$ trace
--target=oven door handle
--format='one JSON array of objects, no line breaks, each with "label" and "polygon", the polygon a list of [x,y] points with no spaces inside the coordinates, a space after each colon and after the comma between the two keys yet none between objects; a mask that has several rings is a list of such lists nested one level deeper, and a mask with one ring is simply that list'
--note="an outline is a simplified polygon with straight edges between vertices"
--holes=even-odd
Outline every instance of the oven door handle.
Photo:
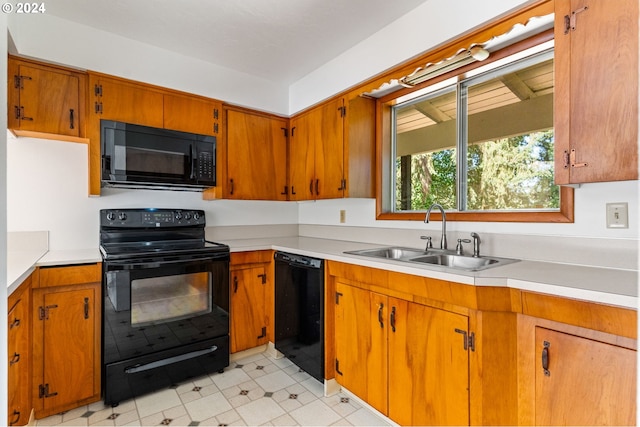
[{"label": "oven door handle", "polygon": [[214,345],[212,347],[179,355],[164,359],[145,364],[138,364],[127,368],[123,371],[127,374],[132,374],[147,371],[156,368],[169,365],[175,363],[186,360],[194,358],[211,353],[217,350],[219,348]]},{"label": "oven door handle", "polygon": [[164,265],[205,261],[213,261],[218,260],[225,257],[206,256],[208,257],[188,258],[166,261],[165,260],[159,261],[150,261],[138,262],[134,260],[112,261],[106,261],[107,271],[109,266],[118,266],[127,267],[128,269],[143,268],[151,268]]}]

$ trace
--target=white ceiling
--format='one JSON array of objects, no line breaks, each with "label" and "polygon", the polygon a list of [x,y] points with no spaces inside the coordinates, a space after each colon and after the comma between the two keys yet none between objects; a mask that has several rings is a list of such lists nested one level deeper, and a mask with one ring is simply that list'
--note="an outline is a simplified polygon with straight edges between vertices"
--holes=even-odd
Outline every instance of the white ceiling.
[{"label": "white ceiling", "polygon": [[278,83],[288,85],[298,80],[428,0],[134,0],[56,0],[46,4],[46,13],[135,40],[266,79]]}]

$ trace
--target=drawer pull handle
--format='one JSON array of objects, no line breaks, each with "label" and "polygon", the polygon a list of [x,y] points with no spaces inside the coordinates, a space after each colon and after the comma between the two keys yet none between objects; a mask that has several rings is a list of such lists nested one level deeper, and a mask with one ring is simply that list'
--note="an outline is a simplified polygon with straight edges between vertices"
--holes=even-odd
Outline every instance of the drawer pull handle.
[{"label": "drawer pull handle", "polygon": [[384,304],[382,303],[380,303],[378,307],[378,320],[381,328],[384,328],[383,317],[383,312]]},{"label": "drawer pull handle", "polygon": [[394,305],[391,310],[390,321],[390,325],[393,332],[396,332],[395,321],[396,323],[396,308]]},{"label": "drawer pull handle", "polygon": [[84,317],[85,319],[89,319],[89,298],[84,298]]}]

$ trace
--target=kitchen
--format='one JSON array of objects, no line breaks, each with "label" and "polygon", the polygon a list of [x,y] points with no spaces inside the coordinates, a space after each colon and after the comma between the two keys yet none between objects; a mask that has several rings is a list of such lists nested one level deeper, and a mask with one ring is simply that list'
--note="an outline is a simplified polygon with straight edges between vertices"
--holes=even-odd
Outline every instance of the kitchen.
[{"label": "kitchen", "polygon": [[[340,199],[294,203],[290,202],[225,200],[203,201],[200,193],[106,189],[100,198],[87,197],[87,145],[8,136],[7,144],[2,144],[8,157],[7,220],[8,232],[48,230],[48,245],[50,251],[69,251],[98,247],[98,210],[117,207],[171,206],[206,210],[211,238],[222,239],[255,237],[259,232],[264,238],[286,236],[331,237],[369,243],[385,243],[416,247],[422,244],[418,237],[429,232],[435,236],[439,233],[440,223],[425,224],[407,221],[376,221],[375,199]],[[562,262],[637,270],[638,209],[637,180],[583,185],[575,191],[575,221],[569,224],[487,223],[449,222],[449,233],[465,236],[473,230],[486,237],[485,253],[534,260]],[[62,38],[59,19],[48,15],[36,23],[18,25],[5,15],[8,27],[18,48],[26,55],[84,67],[195,93],[203,93],[195,82],[204,80],[198,73],[206,74],[209,66],[179,55],[111,35],[92,36],[94,30],[75,24],[66,24],[66,30],[80,40],[92,40],[87,46],[79,46],[75,55],[86,56],[87,60],[72,58],[63,41],[20,46],[31,39],[21,33],[42,34],[41,41],[57,33]],[[287,114],[298,111],[376,73],[357,66],[344,67],[344,63],[357,65],[359,56],[367,53],[364,44],[345,54],[292,85],[288,97],[282,95],[288,90],[266,84],[258,90],[243,83],[241,91],[218,87],[205,91],[212,96],[259,109]],[[422,40],[414,52],[394,52],[401,57],[380,58],[382,70],[519,5],[512,2],[496,2],[469,13],[459,21],[449,22],[429,36],[434,40]],[[628,229],[610,229],[606,227],[605,203],[628,202],[630,223]],[[122,61],[108,61],[95,57],[95,53],[114,46],[121,47]],[[449,10],[444,4],[431,1],[422,6],[421,14],[444,13]],[[171,79],[170,73],[158,77],[155,68],[172,68],[177,76],[188,70],[196,75],[189,79]],[[398,22],[397,27],[385,28],[377,37],[398,37]],[[131,58],[144,55],[146,62],[131,70]],[[340,213],[343,209],[346,213],[345,224],[340,224]],[[264,99],[254,95],[266,92]],[[334,78],[338,67],[340,79]],[[586,254],[592,254],[593,258],[585,259]]]}]

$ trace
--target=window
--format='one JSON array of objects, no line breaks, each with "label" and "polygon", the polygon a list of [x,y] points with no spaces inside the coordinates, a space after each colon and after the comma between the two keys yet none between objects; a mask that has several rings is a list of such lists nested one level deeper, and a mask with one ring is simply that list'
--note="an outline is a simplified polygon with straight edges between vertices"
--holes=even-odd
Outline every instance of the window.
[{"label": "window", "polygon": [[543,45],[534,51],[521,52],[517,58],[508,57],[396,99],[391,109],[391,164],[390,196],[392,212],[406,212],[425,211],[433,203],[440,203],[446,210],[461,212],[559,212],[561,207],[561,190],[554,183],[553,108],[553,49]]}]

